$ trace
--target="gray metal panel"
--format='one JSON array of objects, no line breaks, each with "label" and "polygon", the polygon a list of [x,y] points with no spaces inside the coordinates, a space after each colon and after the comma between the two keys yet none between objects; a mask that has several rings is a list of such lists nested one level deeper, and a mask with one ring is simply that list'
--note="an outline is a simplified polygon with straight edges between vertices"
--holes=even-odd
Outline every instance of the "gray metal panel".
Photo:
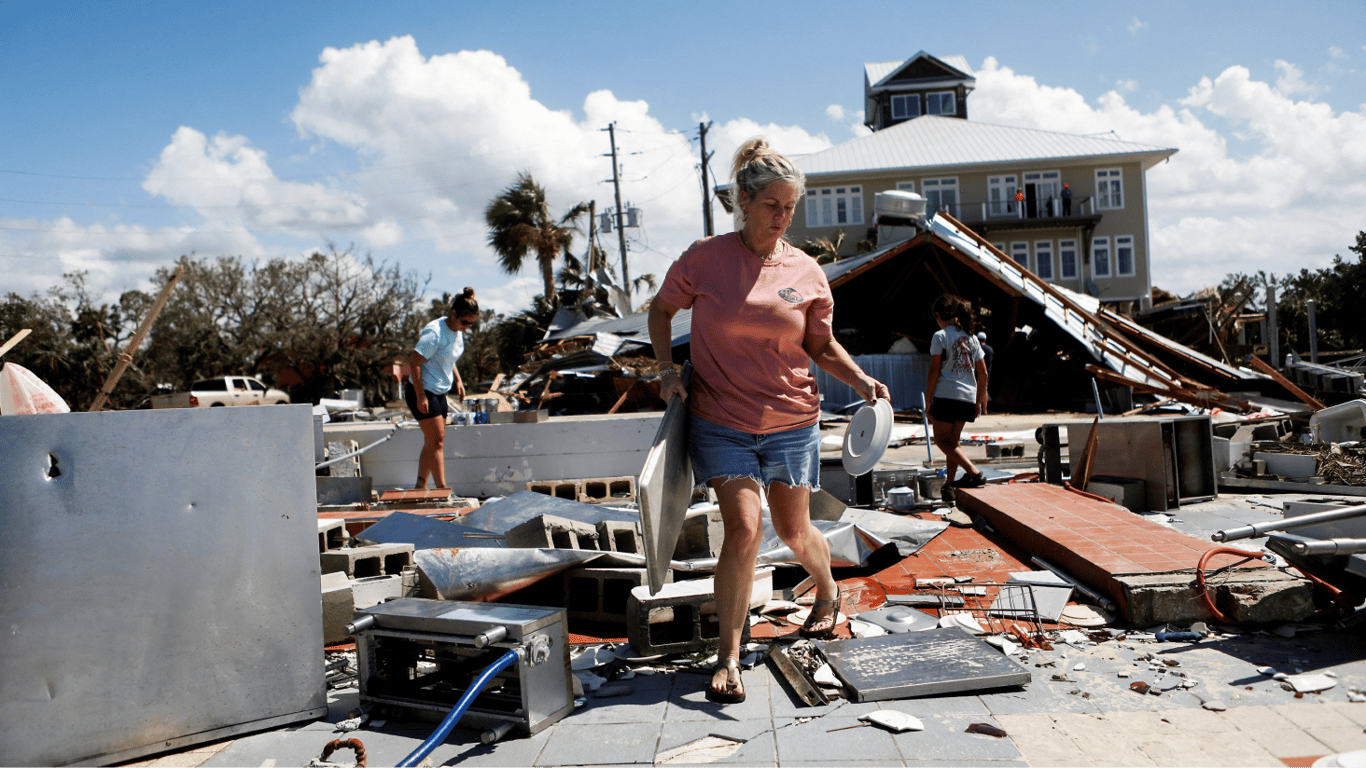
[{"label": "gray metal panel", "polygon": [[[638,495],[650,593],[655,594],[662,588],[683,524],[694,486],[693,470],[687,444],[689,413],[686,401],[676,396],[669,402],[639,477]],[[687,367],[683,373],[685,387],[689,380]]]},{"label": "gray metal panel", "polygon": [[0,765],[37,765],[117,762],[153,752],[319,716],[326,713],[311,416],[308,405],[0,416],[0,530],[0,611],[5,627],[0,640]]},{"label": "gray metal panel", "polygon": [[357,534],[356,538],[375,543],[411,543],[416,550],[439,548],[502,548],[506,546],[501,534],[491,532],[452,522],[404,512],[395,511]]},{"label": "gray metal panel", "polygon": [[1032,678],[1029,671],[984,642],[961,629],[951,627],[862,639],[820,641],[816,643],[837,675],[853,690],[855,700],[862,702],[914,697],[1028,684]]}]

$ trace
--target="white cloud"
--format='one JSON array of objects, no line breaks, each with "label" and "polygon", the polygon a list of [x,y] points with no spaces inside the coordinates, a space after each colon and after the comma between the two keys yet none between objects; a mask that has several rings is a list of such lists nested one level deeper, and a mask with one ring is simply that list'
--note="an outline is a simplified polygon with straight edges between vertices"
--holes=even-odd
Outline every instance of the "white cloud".
[{"label": "white cloud", "polygon": [[1311,95],[1317,92],[1316,88],[1303,81],[1303,71],[1298,66],[1282,60],[1277,60],[1273,63],[1280,75],[1276,83],[1276,91],[1282,95],[1288,96],[1299,93],[1306,93]]},{"label": "white cloud", "polygon": [[1130,22],[1127,28],[1131,36],[1137,37],[1142,32],[1146,30],[1150,25],[1146,22],[1141,21],[1138,17],[1134,17]]},{"label": "white cloud", "polygon": [[[581,119],[566,111],[551,111],[535,99],[523,77],[504,58],[485,50],[423,57],[411,36],[325,51],[291,116],[303,137],[336,141],[355,150],[369,165],[353,185],[373,218],[396,221],[406,241],[432,241],[435,248],[456,257],[433,283],[482,279],[481,304],[502,311],[516,311],[540,291],[539,275],[530,271],[511,280],[496,269],[494,256],[486,245],[483,207],[522,171],[530,172],[547,191],[553,212],[561,213],[577,202],[597,199],[599,213],[613,204],[608,139],[605,128],[615,122],[624,203],[643,210],[645,226],[628,230],[630,276],[653,273],[661,280],[673,258],[702,234],[697,150],[687,135],[667,129],[650,114],[647,101],[620,101],[607,89],[586,95]],[[707,135],[714,183],[725,183],[732,153],[745,139],[762,133],[781,152],[796,154],[827,148],[831,141],[794,126],[761,125],[748,119],[717,123]],[[615,236],[603,241],[613,260],[619,259]],[[725,231],[723,211],[715,209],[718,230]],[[572,247],[580,252],[587,246],[580,236]],[[397,235],[386,228],[383,233],[392,242]]]},{"label": "white cloud", "polygon": [[[1297,101],[1279,87],[1252,79],[1246,67],[1230,67],[1215,78],[1203,77],[1175,107],[1164,105],[1147,114],[1130,107],[1119,93],[1111,90],[1091,105],[1074,90],[1040,85],[989,58],[977,74],[978,86],[973,96],[974,120],[1078,134],[1113,132],[1119,139],[1180,150],[1171,159],[1147,172],[1153,284],[1182,295],[1219,282],[1229,273],[1266,271],[1279,274],[1328,267],[1334,254],[1344,253],[1362,227],[1358,201],[1366,198],[1366,111],[1335,114],[1328,105],[1307,100]],[[1250,146],[1239,154],[1231,153],[1225,137],[1213,125],[1228,122]],[[1283,76],[1295,70],[1287,64]]]},{"label": "white cloud", "polygon": [[833,121],[840,122],[844,121],[846,114],[845,108],[837,104],[831,104],[826,109],[826,113]]},{"label": "white cloud", "polygon": [[1135,91],[1139,86],[1138,81],[1131,79],[1125,80],[1116,81],[1115,86],[1117,88],[1124,91]]}]

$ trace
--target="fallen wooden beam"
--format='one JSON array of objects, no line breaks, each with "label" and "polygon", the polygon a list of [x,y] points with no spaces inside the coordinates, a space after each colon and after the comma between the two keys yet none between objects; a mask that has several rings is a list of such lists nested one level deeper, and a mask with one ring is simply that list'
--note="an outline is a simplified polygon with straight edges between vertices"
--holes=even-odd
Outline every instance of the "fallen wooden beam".
[{"label": "fallen wooden beam", "polygon": [[1324,409],[1324,404],[1306,393],[1280,373],[1273,367],[1253,354],[1249,359],[1253,366],[1269,376],[1293,395],[1316,410]]}]

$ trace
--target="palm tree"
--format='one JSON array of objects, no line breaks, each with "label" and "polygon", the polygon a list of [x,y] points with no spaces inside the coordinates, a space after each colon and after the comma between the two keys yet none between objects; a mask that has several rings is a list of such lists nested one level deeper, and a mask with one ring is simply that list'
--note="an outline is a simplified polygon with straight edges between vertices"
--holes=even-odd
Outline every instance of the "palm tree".
[{"label": "palm tree", "polygon": [[577,220],[589,210],[586,203],[577,204],[557,222],[550,214],[544,189],[538,185],[529,173],[521,172],[515,182],[490,202],[485,211],[485,218],[490,230],[488,242],[498,255],[500,265],[508,275],[521,271],[524,257],[534,252],[542,274],[546,299],[553,304],[556,300],[554,285],[554,265],[556,260],[570,245]]},{"label": "palm tree", "polygon": [[841,229],[835,231],[831,236],[812,239],[808,239],[797,247],[814,258],[822,265],[831,263],[839,259],[839,251],[845,238],[845,232]]}]

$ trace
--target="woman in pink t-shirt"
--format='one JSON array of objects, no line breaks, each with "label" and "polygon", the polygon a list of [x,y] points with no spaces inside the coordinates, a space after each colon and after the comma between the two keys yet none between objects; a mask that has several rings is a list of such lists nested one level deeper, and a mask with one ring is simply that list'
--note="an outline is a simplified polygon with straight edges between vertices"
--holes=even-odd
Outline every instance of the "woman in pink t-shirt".
[{"label": "woman in pink t-shirt", "polygon": [[[804,189],[804,175],[760,137],[746,142],[737,152],[732,167],[737,232],[696,242],[671,268],[649,311],[649,328],[655,356],[662,364],[661,395],[669,401],[675,394],[688,400],[690,409],[689,449],[697,481],[710,484],[718,496],[725,534],[715,573],[720,635],[719,662],[707,692],[709,698],[726,704],[745,700],[738,662],[740,642],[763,528],[762,501],[766,494],[774,530],[815,581],[816,599],[801,635],[826,638],[833,634],[839,610],[839,588],[831,573],[829,544],[810,521],[809,492],[819,487],[819,395],[809,366],[812,361],[869,400],[890,399],[888,388],[863,372],[831,334],[833,304],[826,276],[816,261],[783,239]],[[684,390],[672,360],[671,321],[677,311],[691,308],[691,360],[695,370],[690,392]]]}]

